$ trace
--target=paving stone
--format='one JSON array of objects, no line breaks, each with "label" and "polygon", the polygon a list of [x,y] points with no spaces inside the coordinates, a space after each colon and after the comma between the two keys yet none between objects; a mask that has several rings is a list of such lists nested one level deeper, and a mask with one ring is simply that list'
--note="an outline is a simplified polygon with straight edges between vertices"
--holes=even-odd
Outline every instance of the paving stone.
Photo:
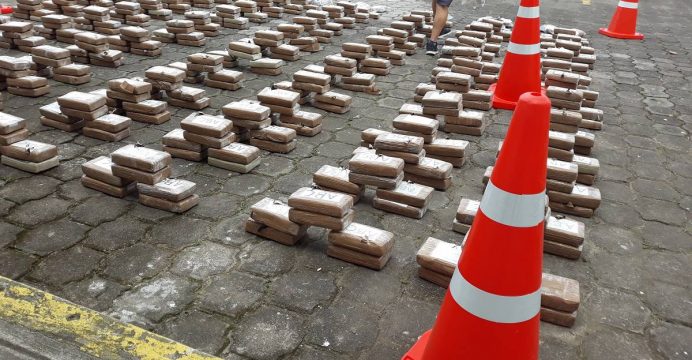
[{"label": "paving stone", "polygon": [[[642,334],[646,326],[650,320],[651,312],[640,299],[635,296],[621,292],[604,288],[597,288],[585,306],[590,314],[601,323],[628,331]],[[618,304],[618,306],[611,306],[614,304]]]},{"label": "paving stone", "polygon": [[668,125],[660,124],[654,124],[653,126],[655,130],[663,134],[676,136],[680,137],[684,137],[688,135],[687,131],[684,130],[677,126]]},{"label": "paving stone", "polygon": [[289,195],[298,189],[305,186],[309,186],[312,182],[312,174],[307,174],[295,172],[282,177],[277,181],[273,187],[273,190],[279,192]]},{"label": "paving stone", "polygon": [[390,229],[398,229],[397,231],[402,234],[407,234],[408,238],[421,239],[426,238],[437,226],[432,221],[431,217],[425,217],[418,221],[401,221],[405,219],[398,215],[385,213],[382,219],[382,221],[385,230]]},{"label": "paving stone", "polygon": [[9,249],[0,249],[0,275],[12,279],[16,279],[24,275],[30,270],[32,265],[36,262],[36,258],[33,256],[17,250]]},{"label": "paving stone", "polygon": [[186,176],[195,173],[199,168],[204,167],[209,168],[211,166],[206,166],[201,163],[191,162],[190,161],[178,158],[173,158],[172,165],[171,164],[172,169],[172,173],[171,177],[176,178]]},{"label": "paving stone", "polygon": [[663,163],[666,159],[661,153],[654,151],[645,149],[630,147],[628,150],[628,155],[635,159],[639,161],[652,163],[659,164]]},{"label": "paving stone", "polygon": [[329,142],[331,143],[320,145],[317,149],[317,155],[333,158],[341,159],[342,158],[350,158],[350,155],[357,146],[336,142]]},{"label": "paving stone", "polygon": [[162,276],[149,280],[126,292],[115,300],[110,315],[124,321],[146,326],[151,324],[151,322],[158,322],[165,316],[178,313],[192,301],[194,296],[194,291],[198,288],[197,284],[189,280],[175,276],[169,275]]},{"label": "paving stone", "polygon": [[241,264],[239,268],[242,271],[248,272],[259,275],[268,276],[274,276],[288,271],[294,266],[296,254],[295,248],[286,246],[269,240],[262,240],[259,244],[245,248],[240,254]]},{"label": "paving stone", "polygon": [[166,133],[163,131],[149,127],[131,131],[131,135],[126,140],[142,144],[159,144],[163,135]]},{"label": "paving stone", "polygon": [[247,219],[249,215],[247,214],[241,214],[231,218],[222,219],[211,231],[211,238],[209,239],[225,244],[238,246],[243,244],[248,241],[258,239],[255,235],[249,233],[244,230],[244,223]]},{"label": "paving stone", "polygon": [[[575,350],[576,346],[566,343],[561,339],[553,337],[542,337],[540,344],[540,355],[542,360],[575,360],[579,359],[579,356]],[[542,327],[545,323],[541,323]]]},{"label": "paving stone", "polygon": [[380,311],[395,302],[400,293],[400,288],[401,284],[398,279],[388,274],[381,272],[375,272],[366,268],[354,266],[351,270],[346,272],[340,283],[343,288],[339,299],[351,299],[355,302],[368,307],[375,311]]},{"label": "paving stone", "polygon": [[325,157],[319,156],[312,156],[312,157],[305,159],[301,161],[297,164],[299,170],[307,173],[311,174],[315,172],[325,164],[329,164],[334,161]]},{"label": "paving stone", "polygon": [[119,282],[129,284],[135,284],[139,282],[144,278],[150,278],[155,276],[164,269],[169,262],[168,258],[172,256],[171,252],[156,247],[145,243],[139,243],[129,247],[118,250],[109,255],[107,259],[103,274]]},{"label": "paving stone", "polygon": [[328,350],[328,347],[324,348],[313,347],[304,345],[301,345],[296,352],[289,359],[314,360],[330,359],[335,360],[345,360],[349,358],[339,354]]},{"label": "paving stone", "polygon": [[692,237],[681,229],[676,227],[663,224],[656,222],[646,222],[643,231],[644,240],[647,245],[673,251],[689,251],[692,247]]},{"label": "paving stone", "polygon": [[257,307],[265,291],[265,282],[262,278],[238,272],[231,272],[231,273],[212,276],[209,284],[204,287],[199,293],[198,300],[200,307],[206,311],[213,312],[232,317],[238,317],[249,310]]},{"label": "paving stone", "polygon": [[645,179],[637,179],[632,182],[633,189],[637,192],[642,196],[660,200],[673,201],[679,199],[680,195],[671,187],[667,184],[661,181],[653,181]]},{"label": "paving stone", "polygon": [[43,223],[49,222],[62,216],[66,213],[67,209],[71,206],[71,202],[54,197],[49,197],[38,200],[35,200],[27,202],[14,208],[7,219],[14,222],[29,226],[34,226]]},{"label": "paving stone", "polygon": [[97,311],[106,311],[111,307],[114,299],[124,291],[126,287],[111,280],[102,278],[98,276],[94,276],[80,281],[71,283],[66,285],[60,295],[68,300]]},{"label": "paving stone", "polygon": [[290,173],[294,168],[293,161],[289,159],[277,156],[270,155],[268,156],[262,156],[261,164],[252,171],[255,173],[260,174],[272,177],[276,177],[282,175]]},{"label": "paving stone", "polygon": [[640,84],[642,85],[638,85],[642,88],[642,94],[649,97],[662,97],[667,98],[669,94],[665,94],[666,88],[662,86],[651,85],[645,84]]},{"label": "paving stone", "polygon": [[633,231],[613,226],[611,225],[599,224],[587,229],[588,233],[588,238],[593,244],[613,253],[622,254],[634,254],[642,250],[642,239]]},{"label": "paving stone", "polygon": [[311,157],[315,151],[315,145],[304,142],[299,142],[294,150],[286,154],[277,154],[276,157],[283,157],[288,158],[294,160],[302,159]]},{"label": "paving stone", "polygon": [[81,241],[90,227],[66,219],[62,219],[53,222],[40,225],[33,229],[26,232],[17,243],[15,247],[29,253],[43,256],[59,250],[65,249]]},{"label": "paving stone", "polygon": [[348,127],[335,133],[335,139],[340,142],[350,144],[355,146],[359,146],[361,141],[361,131],[357,129],[352,128]]},{"label": "paving stone", "polygon": [[692,196],[686,196],[677,204],[682,208],[688,211],[688,212],[692,211]]},{"label": "paving stone", "polygon": [[672,173],[668,170],[657,164],[639,163],[637,164],[631,164],[630,168],[634,175],[641,178],[652,179],[669,179],[673,177]]},{"label": "paving stone", "polygon": [[341,272],[353,265],[340,260],[327,256],[326,257],[327,242],[322,240],[327,232],[323,229],[312,227],[308,229],[307,235],[303,238],[299,244],[298,258],[297,263],[301,264],[302,267],[314,270],[325,271],[337,273]]},{"label": "paving stone", "polygon": [[264,177],[251,174],[247,174],[247,175],[231,177],[222,187],[222,191],[237,195],[246,197],[255,194],[262,193],[268,189],[270,185],[268,180]]},{"label": "paving stone", "polygon": [[654,138],[663,148],[674,151],[677,153],[686,151],[689,147],[689,140],[687,137],[679,136],[664,134],[657,134]]},{"label": "paving stone", "polygon": [[0,179],[1,179],[6,182],[10,182],[15,180],[17,179],[26,178],[31,176],[31,174],[20,170],[18,169],[8,167],[3,165],[0,169],[2,169],[2,172],[0,174]]},{"label": "paving stone", "polygon": [[131,203],[127,200],[103,195],[87,199],[86,201],[72,209],[71,210],[71,218],[75,221],[93,226],[99,225],[104,222],[115,220],[129,208]]},{"label": "paving stone", "polygon": [[85,147],[74,143],[64,143],[59,145],[58,144],[59,160],[62,161],[71,160],[83,155],[87,149]]},{"label": "paving stone", "polygon": [[235,262],[235,257],[238,250],[225,246],[210,242],[205,242],[198,246],[187,248],[179,254],[172,266],[171,271],[179,275],[191,277],[200,280],[204,280],[210,276],[224,271],[231,267]]},{"label": "paving stone", "polygon": [[596,277],[599,281],[599,286],[607,286],[625,289],[632,291],[641,291],[643,279],[642,270],[643,262],[641,256],[613,256],[603,251],[601,251],[593,255],[590,255],[586,260],[590,262]]},{"label": "paving stone", "polygon": [[80,180],[72,180],[62,184],[58,188],[58,194],[62,197],[66,198],[71,199],[76,202],[79,202],[85,199],[99,194],[99,192],[88,188],[82,185]]},{"label": "paving stone", "polygon": [[[587,337],[582,345],[582,351],[586,358],[593,359],[600,358],[604,354],[608,354],[609,359],[617,360],[634,359],[649,360],[654,358],[650,350],[642,336],[616,330],[604,329],[594,333]],[[618,349],[618,351],[612,351],[612,349]]]},{"label": "paving stone", "polygon": [[173,248],[180,248],[199,243],[205,239],[208,233],[209,223],[203,220],[194,219],[187,217],[176,217],[161,222],[152,228],[148,238],[150,242],[157,244],[165,244]]},{"label": "paving stone", "polygon": [[301,270],[302,271],[290,272],[272,282],[269,294],[269,299],[281,307],[295,311],[312,312],[317,305],[327,303],[334,295],[337,289],[334,283],[334,276],[328,273],[319,271]]},{"label": "paving stone", "polygon": [[198,174],[192,174],[182,177],[186,180],[192,181],[196,184],[196,188],[195,193],[201,196],[208,196],[214,194],[219,190],[220,186],[215,178]]},{"label": "paving stone", "polygon": [[174,213],[145,206],[138,203],[136,203],[129,212],[129,215],[142,220],[155,223],[163,220],[167,218],[171,218],[177,215]]},{"label": "paving stone", "polygon": [[319,144],[323,144],[333,139],[333,135],[328,131],[322,131],[322,132],[312,137],[305,137],[301,138],[302,142],[315,145]]},{"label": "paving stone", "polygon": [[[98,140],[93,139],[84,137],[81,137],[85,141],[93,141],[92,145],[85,144],[82,145],[87,146],[87,150],[84,154],[84,157],[88,159],[92,159],[99,156],[109,154],[123,146],[123,143],[104,143]],[[75,143],[79,143],[80,137],[75,137]]]},{"label": "paving stone", "polygon": [[36,280],[53,285],[59,285],[81,279],[86,276],[95,269],[104,255],[103,253],[87,248],[80,246],[76,246],[71,248],[54,253],[43,259],[33,271],[28,276]]},{"label": "paving stone", "polygon": [[409,349],[406,345],[392,342],[380,339],[372,346],[368,349],[361,352],[361,356],[357,359],[366,360],[372,358],[383,359],[387,359],[391,358],[393,359],[401,357],[401,354],[405,354]]},{"label": "paving stone", "polygon": [[76,134],[66,132],[59,130],[50,130],[48,131],[44,131],[37,133],[32,136],[32,140],[43,142],[51,144],[56,145],[68,142],[74,138]]},{"label": "paving stone", "polygon": [[668,164],[668,168],[676,174],[682,176],[690,178],[692,178],[692,164],[688,163],[678,162],[672,162]]},{"label": "paving stone", "polygon": [[195,310],[183,313],[179,316],[165,323],[158,329],[160,334],[169,338],[180,342],[191,347],[205,352],[209,354],[215,354],[222,350],[225,340],[225,332],[229,324],[211,315]]},{"label": "paving stone", "polygon": [[628,170],[621,167],[611,166],[601,167],[601,171],[599,171],[599,177],[604,180],[621,181],[627,181],[633,176]]},{"label": "paving stone", "polygon": [[44,174],[55,178],[62,181],[67,181],[80,178],[83,174],[81,168],[82,164],[86,162],[86,159],[82,158],[76,158],[70,160],[61,162],[59,166],[45,172]]},{"label": "paving stone", "polygon": [[[322,122],[322,127],[323,131],[328,131],[333,133],[337,131],[348,127],[347,122],[343,119],[327,115]],[[351,106],[360,106],[355,102],[359,102],[360,98],[354,98],[354,104]]]},{"label": "paving stone", "polygon": [[445,294],[446,289],[418,277],[417,272],[417,268],[411,267],[407,273],[408,276],[404,282],[403,288],[406,295],[411,297],[411,298],[423,301],[427,303],[431,303],[440,302],[439,299],[442,299]]},{"label": "paving stone", "polygon": [[115,250],[135,243],[142,240],[149,226],[147,224],[128,216],[123,216],[114,221],[103,223],[93,229],[88,235],[85,244],[98,250],[107,251]]},{"label": "paving stone", "polygon": [[[636,210],[629,207],[624,207],[615,203],[607,202],[603,202],[596,212],[599,218],[610,224],[631,228],[643,226],[644,222],[640,215]],[[640,206],[644,205],[640,203]]]},{"label": "paving stone", "polygon": [[240,209],[240,203],[242,199],[240,197],[226,194],[218,194],[205,197],[200,197],[200,201],[198,205],[188,211],[188,215],[205,219],[216,220],[227,218],[238,212]]},{"label": "paving stone", "polygon": [[16,204],[10,201],[2,199],[0,199],[0,216],[4,216],[8,214],[9,213],[11,208],[12,208],[17,205]]},{"label": "paving stone", "polygon": [[[194,168],[194,174],[203,176],[208,177],[212,177],[222,179],[228,178],[235,175],[239,174],[231,171],[212,166],[206,165],[202,165]],[[192,174],[187,173],[181,176],[191,176]]]},{"label": "paving stone", "polygon": [[259,309],[254,313],[246,315],[232,332],[232,340],[231,347],[235,353],[258,359],[274,359],[291,352],[300,344],[305,332],[302,327],[303,318],[298,314],[278,308],[266,306]]},{"label": "paving stone", "polygon": [[2,248],[16,240],[17,236],[23,229],[20,227],[6,222],[0,221],[0,248]]},{"label": "paving stone", "polygon": [[308,343],[318,346],[326,346],[338,352],[353,353],[368,348],[373,345],[378,333],[377,327],[372,322],[378,315],[367,306],[358,301],[354,301],[348,300],[333,302],[329,307],[319,310],[312,319],[306,339]]},{"label": "paving stone", "polygon": [[61,182],[53,178],[39,175],[17,180],[7,185],[3,186],[0,190],[0,196],[6,199],[20,204],[30,200],[34,200],[42,198],[52,194],[60,183]]},{"label": "paving stone", "polygon": [[652,347],[667,359],[675,360],[680,359],[688,359],[692,352],[692,348],[688,339],[692,338],[692,329],[689,327],[664,322],[650,330],[653,342]]},{"label": "paving stone", "polygon": [[[439,310],[439,305],[428,303],[413,299],[401,298],[397,301],[393,301],[385,314],[380,321],[381,336],[397,344],[401,344],[405,347],[410,347],[417,341],[418,337],[428,330],[434,325],[434,321]],[[421,319],[427,319],[427,321],[421,321]]]},{"label": "paving stone", "polygon": [[[383,126],[382,124],[373,123],[373,119],[371,117],[361,116],[354,116],[350,123],[350,126],[359,130],[364,130],[368,128],[374,127],[375,128],[379,128]],[[394,113],[394,118],[396,115],[396,110]],[[393,110],[388,109],[388,110],[393,111]]]},{"label": "paving stone", "polygon": [[647,278],[662,281],[668,282],[684,286],[692,283],[692,262],[689,261],[689,257],[684,254],[671,253],[663,251],[657,251],[648,249],[642,253],[644,256],[642,264],[643,273],[647,275]]},{"label": "paving stone", "polygon": [[674,203],[658,200],[646,198],[643,198],[638,209],[643,219],[653,221],[657,221],[668,224],[678,225],[682,225],[687,219],[688,214],[685,211],[674,205]]}]

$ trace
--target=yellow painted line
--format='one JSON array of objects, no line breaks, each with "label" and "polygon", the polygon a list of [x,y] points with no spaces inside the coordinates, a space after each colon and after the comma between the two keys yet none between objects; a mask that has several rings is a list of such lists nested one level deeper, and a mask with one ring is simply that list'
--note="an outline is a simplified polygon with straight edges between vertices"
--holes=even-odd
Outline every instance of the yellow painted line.
[{"label": "yellow painted line", "polygon": [[130,324],[121,322],[92,310],[79,306],[61,298],[0,276],[0,319],[43,333],[48,333],[76,344],[83,351],[95,357],[115,359],[130,357],[146,360],[199,360],[220,359]]},{"label": "yellow painted line", "polygon": [[581,0],[583,5],[591,5],[591,0]]}]

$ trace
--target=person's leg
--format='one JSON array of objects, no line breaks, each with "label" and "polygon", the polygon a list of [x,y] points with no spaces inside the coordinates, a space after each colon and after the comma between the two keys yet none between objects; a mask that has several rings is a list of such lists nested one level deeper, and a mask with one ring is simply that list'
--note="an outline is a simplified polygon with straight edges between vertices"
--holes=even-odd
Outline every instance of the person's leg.
[{"label": "person's leg", "polygon": [[432,31],[430,39],[436,43],[438,39],[447,22],[448,18],[449,6],[443,6],[437,3],[434,19]]},{"label": "person's leg", "polygon": [[437,4],[437,0],[432,0],[432,7],[433,19],[434,17],[436,12]]},{"label": "person's leg", "polygon": [[447,22],[448,16],[448,6],[451,1],[443,0],[438,0],[436,4],[436,8],[431,35],[429,40],[426,45],[426,54],[432,56],[437,55],[438,49],[438,39],[444,28]]}]

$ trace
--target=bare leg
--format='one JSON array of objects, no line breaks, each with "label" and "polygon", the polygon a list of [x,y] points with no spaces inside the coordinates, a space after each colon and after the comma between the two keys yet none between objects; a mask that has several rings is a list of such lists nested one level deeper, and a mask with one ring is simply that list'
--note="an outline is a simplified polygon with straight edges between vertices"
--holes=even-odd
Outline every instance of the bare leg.
[{"label": "bare leg", "polygon": [[430,39],[435,42],[437,41],[439,36],[441,33],[447,22],[448,16],[448,6],[443,6],[436,4],[436,9],[431,36]]},{"label": "bare leg", "polygon": [[432,0],[432,5],[433,19],[434,17],[436,12],[437,2],[436,0]]}]

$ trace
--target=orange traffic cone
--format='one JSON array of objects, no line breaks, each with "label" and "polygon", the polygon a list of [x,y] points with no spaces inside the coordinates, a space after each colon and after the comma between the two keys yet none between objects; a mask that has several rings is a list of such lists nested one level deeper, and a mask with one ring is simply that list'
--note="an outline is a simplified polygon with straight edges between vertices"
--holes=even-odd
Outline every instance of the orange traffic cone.
[{"label": "orange traffic cone", "polygon": [[406,360],[487,359],[538,359],[539,331],[539,317],[541,294],[543,232],[550,104],[549,98],[539,93],[526,93],[519,98],[506,138],[460,257],[433,329],[425,333],[402,359]]},{"label": "orange traffic cone", "polygon": [[541,91],[540,37],[539,0],[521,0],[515,23],[502,67],[499,76],[498,82],[490,87],[490,91],[493,95],[492,105],[496,108],[511,110],[515,108],[517,100],[524,92],[536,92]]},{"label": "orange traffic cone", "polygon": [[644,39],[644,35],[636,32],[636,28],[638,9],[638,0],[620,0],[612,19],[608,28],[600,28],[598,33],[611,37],[621,39],[631,39],[640,40]]}]

